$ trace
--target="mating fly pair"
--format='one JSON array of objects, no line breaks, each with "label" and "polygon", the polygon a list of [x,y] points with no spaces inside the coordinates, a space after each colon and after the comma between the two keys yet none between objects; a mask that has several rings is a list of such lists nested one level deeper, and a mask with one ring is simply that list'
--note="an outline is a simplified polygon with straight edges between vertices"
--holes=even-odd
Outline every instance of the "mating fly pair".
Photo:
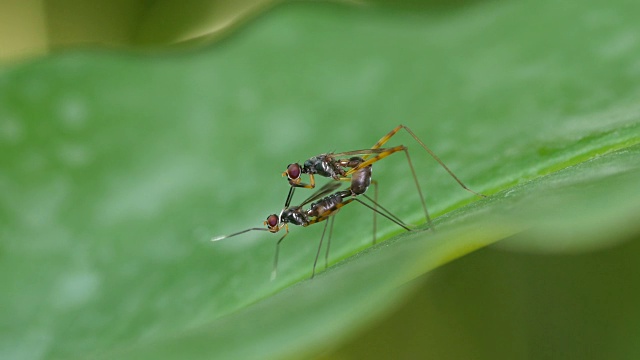
[{"label": "mating fly pair", "polygon": [[[309,159],[301,165],[297,163],[289,164],[282,175],[286,176],[291,187],[280,215],[273,214],[268,216],[264,223],[267,228],[250,228],[230,235],[215,237],[213,242],[255,230],[275,233],[284,228],[286,233],[277,241],[272,280],[276,274],[280,242],[289,234],[288,223],[304,227],[327,220],[320,241],[313,265],[311,278],[313,277],[327,226],[330,226],[325,257],[325,267],[327,266],[334,216],[344,206],[355,201],[367,207],[373,211],[374,244],[376,229],[376,215],[379,214],[406,230],[411,231],[409,227],[383,207],[377,203],[377,182],[372,179],[372,164],[402,150],[405,154],[418,192],[428,225],[432,230],[433,227],[417,177],[406,146],[401,145],[389,148],[381,147],[400,130],[405,129],[456,181],[464,189],[480,197],[485,196],[470,189],[406,126],[399,125],[383,137],[369,149],[335,153],[320,154]],[[299,206],[290,206],[296,187],[315,188],[315,175],[326,177],[335,180],[328,183],[304,201]],[[375,186],[375,201],[365,194],[371,183]],[[350,187],[336,191],[343,182],[350,182]],[[309,183],[302,183],[301,174],[309,175]],[[373,204],[372,206],[360,200],[359,196],[363,196]],[[309,209],[305,210],[304,206],[310,203]]]}]

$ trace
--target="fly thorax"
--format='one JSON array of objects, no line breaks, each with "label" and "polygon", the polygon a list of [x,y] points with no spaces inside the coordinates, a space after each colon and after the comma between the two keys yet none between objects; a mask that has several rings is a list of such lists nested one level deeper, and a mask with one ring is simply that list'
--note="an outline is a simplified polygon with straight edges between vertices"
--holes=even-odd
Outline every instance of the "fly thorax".
[{"label": "fly thorax", "polygon": [[307,217],[300,208],[296,206],[297,207],[293,207],[283,210],[281,217],[281,221],[286,222],[284,223],[289,223],[300,226],[308,226],[308,221]]},{"label": "fly thorax", "polygon": [[316,172],[316,164],[319,160],[318,161],[318,157],[312,157],[304,162],[302,169],[302,172],[308,174],[315,174]]},{"label": "fly thorax", "polygon": [[311,158],[306,161],[303,166],[303,172],[311,174],[317,174],[324,177],[339,178],[340,176],[341,169],[335,160],[331,155],[327,154],[323,154]]}]

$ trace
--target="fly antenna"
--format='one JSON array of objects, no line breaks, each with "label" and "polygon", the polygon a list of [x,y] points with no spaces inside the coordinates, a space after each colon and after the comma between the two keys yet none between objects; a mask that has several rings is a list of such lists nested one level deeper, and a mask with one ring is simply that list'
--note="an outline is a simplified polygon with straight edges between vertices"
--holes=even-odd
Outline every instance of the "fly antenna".
[{"label": "fly antenna", "polygon": [[218,236],[211,239],[211,241],[217,241],[236,236],[247,232],[256,230],[257,231],[269,231],[269,229],[265,228],[250,228],[239,232],[228,235]]}]

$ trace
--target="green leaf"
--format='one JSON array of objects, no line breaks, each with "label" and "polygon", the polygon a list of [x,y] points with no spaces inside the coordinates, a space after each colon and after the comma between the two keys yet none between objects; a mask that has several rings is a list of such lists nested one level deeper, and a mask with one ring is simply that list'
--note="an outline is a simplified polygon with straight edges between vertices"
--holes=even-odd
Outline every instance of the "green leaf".
[{"label": "green leaf", "polygon": [[[574,254],[620,246],[637,236],[640,121],[636,31],[636,4],[591,2],[587,5],[491,2],[419,13],[403,9],[303,3],[277,7],[218,45],[185,55],[140,56],[104,51],[71,51],[0,71],[0,276],[1,358],[212,358],[271,358],[316,356],[347,341],[401,304],[425,273],[495,242],[504,250],[541,254]],[[371,212],[357,204],[345,206],[336,217],[328,269],[308,282],[323,226],[293,228],[281,247],[278,279],[269,281],[277,235],[257,231],[212,244],[211,237],[260,226],[268,214],[280,212],[289,187],[281,175],[287,165],[327,151],[346,151],[370,147],[399,123],[407,125],[471,188],[491,196],[482,200],[463,190],[407,133],[399,132],[387,145],[407,144],[437,230],[403,231],[380,218],[377,246],[371,246]],[[380,184],[379,202],[408,224],[425,222],[405,157],[397,153],[375,164],[374,177]],[[311,193],[299,188],[294,204]]]},{"label": "green leaf", "polygon": [[[509,246],[548,246],[542,239],[552,238],[554,246],[563,252],[575,252],[577,246],[593,245],[588,242],[576,245],[577,239],[584,239],[584,233],[590,232],[590,241],[609,247],[611,239],[624,239],[640,230],[640,226],[627,227],[622,231],[615,231],[635,219],[639,205],[638,196],[628,196],[640,181],[640,146],[634,146],[535,180],[495,195],[490,199],[473,204],[440,218],[437,225],[444,229],[434,234],[428,231],[415,231],[397,236],[344,261],[311,280],[302,282],[268,298],[209,324],[195,328],[176,337],[150,342],[138,348],[108,355],[116,358],[164,357],[174,358],[181,356],[204,358],[209,357],[201,349],[210,349],[223,358],[256,358],[263,354],[276,357],[316,353],[326,349],[320,344],[333,343],[363,326],[362,322],[394,307],[406,292],[414,289],[417,284],[401,286],[437,267],[521,230],[536,225],[536,229],[504,241]],[[614,196],[617,203],[609,208],[596,208],[576,213],[574,207],[588,199],[597,203],[607,203],[584,195],[587,191],[593,194]],[[609,216],[602,225],[583,228],[569,235],[557,230],[555,215],[564,219],[564,225],[576,229],[597,215]],[[395,337],[382,327],[368,335],[385,334],[386,341],[402,342],[402,338]],[[376,357],[376,352],[366,348],[372,343],[365,336],[360,341],[366,355]],[[394,353],[401,352],[411,357],[412,351],[402,349],[384,352]],[[558,206],[555,201],[570,199],[569,206]],[[430,342],[434,352],[443,351],[434,343]],[[244,339],[251,339],[251,347],[245,344]],[[475,354],[470,346],[468,356]],[[522,211],[527,212],[527,217],[520,216]],[[517,214],[504,215],[508,210]],[[447,321],[440,320],[444,328]],[[400,332],[402,325],[395,324]]]}]

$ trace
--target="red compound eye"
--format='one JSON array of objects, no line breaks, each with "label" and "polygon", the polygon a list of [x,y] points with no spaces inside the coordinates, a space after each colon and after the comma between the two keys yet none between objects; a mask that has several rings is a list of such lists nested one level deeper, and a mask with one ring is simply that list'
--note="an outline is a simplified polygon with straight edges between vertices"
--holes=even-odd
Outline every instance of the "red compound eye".
[{"label": "red compound eye", "polygon": [[269,215],[266,221],[267,226],[270,228],[274,228],[278,225],[279,221],[279,219],[277,215],[273,214],[271,215]]},{"label": "red compound eye", "polygon": [[287,175],[288,178],[294,180],[299,178],[301,173],[301,169],[299,164],[295,163],[291,164],[289,164],[286,171]]}]

